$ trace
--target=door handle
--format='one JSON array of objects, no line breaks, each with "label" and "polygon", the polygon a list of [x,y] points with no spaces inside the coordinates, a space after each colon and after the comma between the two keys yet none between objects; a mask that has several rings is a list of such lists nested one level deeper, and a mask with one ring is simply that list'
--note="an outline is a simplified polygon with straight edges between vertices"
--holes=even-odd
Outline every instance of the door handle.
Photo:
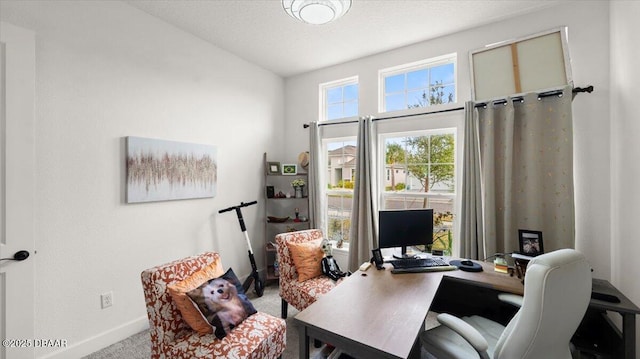
[{"label": "door handle", "polygon": [[7,260],[23,261],[24,260],[28,258],[30,254],[28,251],[24,250],[19,250],[21,251],[16,252],[12,258],[0,258],[0,261]]}]

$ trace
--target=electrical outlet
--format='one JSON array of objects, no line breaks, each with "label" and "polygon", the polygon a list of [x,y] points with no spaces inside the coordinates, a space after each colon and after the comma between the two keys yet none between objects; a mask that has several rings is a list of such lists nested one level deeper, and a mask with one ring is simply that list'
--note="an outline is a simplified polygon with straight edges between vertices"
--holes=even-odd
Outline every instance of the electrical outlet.
[{"label": "electrical outlet", "polygon": [[104,309],[112,306],[113,304],[113,292],[111,291],[106,293],[101,294],[100,299],[101,297],[101,308]]}]

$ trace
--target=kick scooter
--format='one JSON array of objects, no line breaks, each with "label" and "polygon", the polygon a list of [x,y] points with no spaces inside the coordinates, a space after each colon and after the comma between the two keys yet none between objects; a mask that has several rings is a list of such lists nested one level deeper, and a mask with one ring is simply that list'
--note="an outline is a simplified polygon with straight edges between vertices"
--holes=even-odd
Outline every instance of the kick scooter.
[{"label": "kick scooter", "polygon": [[252,248],[249,236],[247,232],[241,210],[242,207],[246,207],[252,205],[257,204],[257,201],[253,201],[248,203],[241,202],[241,204],[237,206],[234,206],[220,210],[218,213],[222,213],[234,210],[236,211],[237,216],[241,230],[245,236],[246,242],[248,249],[248,253],[252,269],[252,273],[247,277],[243,284],[243,288],[245,293],[255,280],[254,289],[259,298],[263,295],[264,289],[264,285],[258,273]]}]

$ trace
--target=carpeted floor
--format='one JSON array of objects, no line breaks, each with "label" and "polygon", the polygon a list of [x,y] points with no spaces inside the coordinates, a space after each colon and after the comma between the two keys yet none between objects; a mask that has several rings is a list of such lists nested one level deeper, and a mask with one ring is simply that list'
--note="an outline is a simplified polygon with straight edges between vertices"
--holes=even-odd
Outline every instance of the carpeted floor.
[{"label": "carpeted floor", "polygon": [[[115,358],[138,359],[146,359],[150,358],[150,339],[148,331],[143,331],[124,340],[85,357],[85,359],[110,359]],[[281,313],[281,304],[277,285],[273,284],[266,287],[262,297],[258,297],[251,291],[248,295],[256,310],[270,314],[276,317],[280,317]],[[286,321],[287,327],[287,345],[282,357],[284,359],[298,359],[298,332],[293,323],[293,318],[299,312],[294,308],[289,305],[288,313],[288,317]],[[437,325],[431,312],[427,319],[427,328]],[[313,358],[322,358],[320,350],[312,347],[312,352],[310,356]]]}]

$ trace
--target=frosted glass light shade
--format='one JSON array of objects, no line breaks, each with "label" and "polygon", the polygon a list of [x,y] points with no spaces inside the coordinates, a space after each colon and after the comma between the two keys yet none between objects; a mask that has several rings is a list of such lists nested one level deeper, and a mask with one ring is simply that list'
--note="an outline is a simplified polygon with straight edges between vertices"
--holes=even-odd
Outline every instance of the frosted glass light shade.
[{"label": "frosted glass light shade", "polygon": [[282,0],[282,4],[285,11],[291,16],[305,23],[316,25],[320,25],[328,23],[337,19],[347,13],[351,6],[351,0]]}]

